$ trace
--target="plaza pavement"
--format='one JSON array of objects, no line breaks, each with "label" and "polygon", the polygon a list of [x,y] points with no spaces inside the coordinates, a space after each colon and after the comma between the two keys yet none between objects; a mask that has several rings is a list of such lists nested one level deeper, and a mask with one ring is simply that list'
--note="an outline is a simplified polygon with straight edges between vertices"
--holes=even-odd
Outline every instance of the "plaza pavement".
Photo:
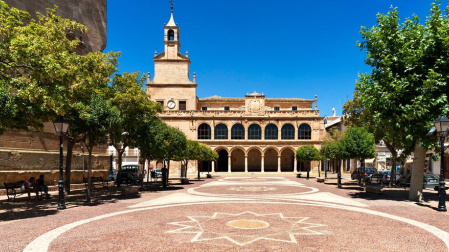
[{"label": "plaza pavement", "polygon": [[120,196],[114,191],[96,191],[94,203],[84,203],[84,195],[75,193],[67,198],[67,210],[56,211],[57,196],[36,202],[20,201],[14,203],[1,201],[0,214],[0,251],[449,251],[449,214],[435,211],[438,199],[435,192],[426,189],[424,202],[419,204],[407,201],[408,190],[393,188],[385,189],[382,195],[367,194],[352,181],[344,179],[343,189],[336,189],[336,179],[328,179],[325,184],[316,182],[313,178],[309,179],[273,174],[253,174],[237,175],[223,176],[195,181],[187,185],[173,184],[165,191],[155,182],[136,196]]}]

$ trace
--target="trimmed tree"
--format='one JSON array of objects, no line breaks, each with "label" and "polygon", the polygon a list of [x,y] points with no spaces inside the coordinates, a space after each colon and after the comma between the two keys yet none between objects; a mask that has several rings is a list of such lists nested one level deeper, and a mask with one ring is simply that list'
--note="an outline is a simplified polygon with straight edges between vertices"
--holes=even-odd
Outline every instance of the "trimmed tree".
[{"label": "trimmed tree", "polygon": [[309,162],[308,166],[307,175],[308,173],[307,177],[309,177],[310,167],[310,161],[318,161],[322,160],[321,152],[312,145],[307,145],[299,148],[296,152],[296,160],[302,162]]}]

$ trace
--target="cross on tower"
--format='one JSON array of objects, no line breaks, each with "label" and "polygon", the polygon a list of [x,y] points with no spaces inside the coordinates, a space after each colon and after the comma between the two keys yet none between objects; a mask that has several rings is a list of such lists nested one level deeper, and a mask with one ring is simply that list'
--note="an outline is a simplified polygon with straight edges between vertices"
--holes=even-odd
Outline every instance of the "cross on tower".
[{"label": "cross on tower", "polygon": [[173,1],[169,1],[169,3],[171,6],[171,12],[173,12]]}]

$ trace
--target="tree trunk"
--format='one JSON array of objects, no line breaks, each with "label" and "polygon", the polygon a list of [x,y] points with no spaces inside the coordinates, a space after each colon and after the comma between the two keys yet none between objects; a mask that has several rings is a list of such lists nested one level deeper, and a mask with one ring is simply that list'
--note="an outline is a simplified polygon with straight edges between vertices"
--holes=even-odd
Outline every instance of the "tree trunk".
[{"label": "tree trunk", "polygon": [[117,180],[117,187],[120,187],[121,185],[121,180],[122,180],[121,176],[122,160],[122,152],[120,151],[117,152],[118,160],[118,165],[119,163],[118,167]]},{"label": "tree trunk", "polygon": [[187,171],[188,165],[188,161],[187,159],[185,163],[184,178],[188,177],[187,176]]},{"label": "tree trunk", "polygon": [[424,147],[420,146],[418,142],[415,143],[414,157],[414,161],[413,163],[411,179],[409,195],[409,200],[418,202],[422,200],[423,180],[423,176],[425,164],[425,158],[426,150]]},{"label": "tree trunk", "polygon": [[67,144],[66,161],[65,180],[65,190],[67,194],[70,194],[71,176],[71,169],[72,157],[73,149],[75,142],[76,141],[72,138],[66,138],[67,140]]},{"label": "tree trunk", "polygon": [[393,187],[396,181],[395,182],[396,176],[396,166],[397,158],[398,154],[394,146],[396,144],[392,143],[391,145],[388,141],[386,141],[384,142],[389,151],[392,153],[392,162],[393,162],[390,179],[390,187]]},{"label": "tree trunk", "polygon": [[91,185],[92,168],[92,148],[88,148],[88,154],[89,152],[88,161],[89,165],[88,166],[88,178],[87,195],[87,202],[91,202],[91,189],[92,183]]}]

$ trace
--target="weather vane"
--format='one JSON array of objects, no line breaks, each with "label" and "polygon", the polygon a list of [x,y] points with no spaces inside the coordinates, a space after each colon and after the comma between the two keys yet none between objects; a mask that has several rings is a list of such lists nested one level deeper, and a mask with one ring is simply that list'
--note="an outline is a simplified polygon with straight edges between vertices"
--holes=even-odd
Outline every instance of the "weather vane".
[{"label": "weather vane", "polygon": [[169,3],[171,6],[171,10],[173,13],[173,1],[169,1]]}]

